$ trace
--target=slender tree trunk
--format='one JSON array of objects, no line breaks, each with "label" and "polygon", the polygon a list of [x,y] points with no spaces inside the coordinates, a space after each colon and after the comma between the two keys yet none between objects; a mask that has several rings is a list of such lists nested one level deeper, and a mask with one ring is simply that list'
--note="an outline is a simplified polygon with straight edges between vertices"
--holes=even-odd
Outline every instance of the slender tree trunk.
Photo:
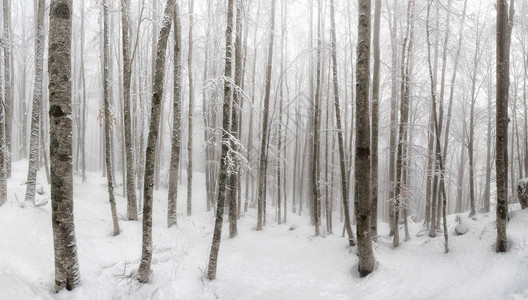
[{"label": "slender tree trunk", "polygon": [[228,0],[227,5],[227,24],[225,33],[226,43],[226,50],[224,80],[223,109],[221,156],[216,216],[215,223],[207,270],[207,277],[210,281],[216,279],[216,274],[223,222],[224,204],[227,198],[228,168],[228,162],[230,134],[229,135],[230,125],[231,97],[231,84],[229,81],[232,76],[232,67],[233,63],[232,59],[233,53],[232,41],[233,31],[233,16],[234,0]]},{"label": "slender tree trunk", "polygon": [[264,220],[266,197],[266,184],[267,162],[267,147],[269,136],[268,131],[270,94],[271,90],[272,63],[273,59],[274,32],[275,28],[275,6],[276,0],[272,0],[270,22],[270,35],[268,49],[268,54],[266,70],[266,81],[263,112],[262,129],[262,135],[260,157],[260,161],[258,177],[258,202],[257,225],[257,231],[262,230]]},{"label": "slender tree trunk", "polygon": [[374,29],[373,42],[373,53],[374,57],[373,74],[372,103],[372,118],[371,122],[372,126],[371,153],[371,209],[370,232],[371,237],[377,237],[377,219],[378,197],[378,140],[379,128],[378,124],[379,120],[379,106],[380,74],[380,29],[381,7],[381,0],[376,0],[375,3]]},{"label": "slender tree trunk", "polygon": [[[236,0],[236,16],[235,45],[235,72],[234,76],[235,80],[235,88],[233,96],[233,101],[231,109],[231,118],[230,131],[231,135],[229,148],[236,153],[240,152],[235,142],[235,138],[238,141],[240,137],[238,130],[239,126],[238,125],[240,110],[241,91],[240,91],[242,80],[242,3],[240,0]],[[231,239],[238,234],[237,229],[237,198],[240,191],[238,189],[238,159],[236,154],[232,155],[233,162],[231,166],[232,170],[229,179],[229,190],[228,194],[229,200],[229,235]],[[231,47],[230,43],[228,46]]]},{"label": "slender tree trunk", "polygon": [[356,185],[355,210],[357,219],[358,253],[359,260],[358,269],[360,277],[365,277],[373,271],[375,261],[372,248],[369,232],[371,212],[370,197],[370,128],[369,102],[370,54],[370,46],[371,34],[370,26],[371,4],[371,0],[358,0],[358,33],[356,78],[357,86],[356,99],[356,144],[355,177]]},{"label": "slender tree trunk", "polygon": [[7,149],[7,154],[5,157],[5,162],[6,174],[8,178],[11,177],[11,172],[12,140],[13,108],[14,110],[13,79],[12,71],[13,59],[12,46],[11,29],[10,25],[11,21],[11,17],[10,0],[3,0],[3,15],[4,37],[5,42],[4,53],[4,73],[5,71],[4,80],[4,91],[5,97],[4,102],[5,116],[6,120],[5,125],[5,141]]},{"label": "slender tree trunk", "polygon": [[182,133],[181,115],[182,97],[182,69],[181,50],[182,46],[181,37],[181,26],[179,8],[177,2],[174,6],[174,72],[173,117],[172,139],[171,150],[171,155],[169,175],[168,207],[167,212],[167,220],[168,228],[177,224],[177,200],[180,157]]},{"label": "slender tree trunk", "polygon": [[394,205],[395,197],[393,185],[395,184],[396,176],[396,150],[397,146],[398,102],[398,51],[397,26],[398,24],[396,16],[397,12],[397,2],[395,1],[393,5],[392,22],[390,33],[391,37],[391,106],[390,123],[389,152],[389,176],[388,176],[390,184],[389,191],[388,211],[389,219],[389,225],[390,229],[389,236],[393,236],[395,231],[393,219],[395,218],[394,213]]},{"label": "slender tree trunk", "polygon": [[189,92],[189,101],[188,124],[188,151],[187,174],[187,216],[190,216],[192,213],[192,194],[193,172],[193,158],[192,154],[193,150],[193,116],[194,96],[193,81],[192,70],[193,70],[192,66],[193,24],[194,4],[194,0],[190,0],[189,3],[189,25],[188,58],[188,70]]},{"label": "slender tree trunk", "polygon": [[127,207],[127,212],[128,220],[138,220],[137,209],[135,174],[134,149],[132,141],[131,101],[130,91],[132,70],[132,63],[130,55],[129,29],[128,18],[128,13],[129,5],[128,0],[121,0],[122,18],[122,40],[123,62],[123,76],[124,106],[124,128],[126,155],[126,185]]},{"label": "slender tree trunk", "polygon": [[[0,86],[0,207],[7,202],[7,175],[6,166],[7,156],[9,155],[6,143],[6,111],[4,92],[1,83]],[[0,84],[2,81],[3,72],[0,71]]]},{"label": "slender tree trunk", "polygon": [[331,26],[332,66],[334,96],[334,100],[336,121],[339,153],[339,157],[341,176],[341,189],[343,209],[345,221],[344,225],[349,239],[349,245],[351,246],[355,245],[355,238],[352,230],[350,216],[349,198],[348,183],[346,167],[345,147],[344,142],[343,131],[341,123],[341,112],[339,96],[338,78],[336,44],[335,13],[335,9],[334,0],[331,0],[330,5]]},{"label": "slender tree trunk", "polygon": [[497,231],[496,252],[506,252],[508,248],[506,230],[506,226],[508,211],[508,176],[508,158],[507,154],[508,142],[508,100],[509,78],[509,52],[510,44],[511,24],[513,17],[513,0],[511,1],[510,13],[508,13],[508,5],[507,0],[497,0],[496,49],[497,56],[496,61],[496,146],[496,174],[497,196],[497,207],[496,211],[497,225]]},{"label": "slender tree trunk", "polygon": [[37,19],[36,45],[35,62],[35,71],[34,90],[32,110],[29,162],[27,183],[25,199],[26,202],[35,203],[35,194],[37,170],[38,170],[39,131],[42,96],[43,89],[42,88],[43,78],[45,30],[44,25],[45,5],[44,0],[38,0]]},{"label": "slender tree trunk", "polygon": [[80,283],[80,276],[74,225],[73,202],[72,146],[72,124],[71,113],[72,109],[71,88],[71,70],[72,0],[51,0],[50,9],[49,56],[48,64],[49,80],[49,95],[50,105],[49,112],[51,120],[50,125],[50,137],[51,179],[52,223],[55,259],[55,291],[58,292],[64,288],[71,290]]},{"label": "slender tree trunk", "polygon": [[144,283],[148,282],[152,257],[153,246],[152,241],[152,216],[153,196],[154,174],[154,167],[160,117],[161,100],[163,96],[163,82],[165,71],[165,58],[167,43],[171,25],[171,20],[173,13],[176,20],[176,13],[173,12],[174,5],[173,0],[168,0],[164,12],[163,24],[159,36],[156,57],[156,63],[152,99],[151,113],[148,139],[145,157],[144,199],[143,214],[142,254],[141,261],[138,271],[140,282]]}]

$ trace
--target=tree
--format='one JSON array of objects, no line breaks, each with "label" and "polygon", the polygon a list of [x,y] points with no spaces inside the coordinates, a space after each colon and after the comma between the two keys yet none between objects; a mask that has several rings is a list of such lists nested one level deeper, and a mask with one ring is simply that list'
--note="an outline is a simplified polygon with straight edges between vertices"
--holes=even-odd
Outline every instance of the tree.
[{"label": "tree", "polygon": [[375,261],[372,248],[369,232],[370,219],[371,215],[370,196],[370,126],[369,103],[370,57],[370,24],[371,4],[371,0],[358,0],[358,31],[356,79],[357,84],[356,99],[356,145],[355,152],[356,156],[355,165],[355,187],[356,185],[355,210],[357,221],[358,251],[359,262],[358,270],[361,277],[365,277],[373,271]]},{"label": "tree", "polygon": [[11,21],[11,17],[10,0],[3,0],[3,22],[5,46],[4,47],[4,95],[5,93],[4,101],[5,119],[6,117],[5,126],[5,142],[7,149],[5,157],[5,165],[7,178],[11,176],[11,172],[12,136],[13,113],[14,103],[14,97],[12,84],[14,76],[12,76],[13,53],[12,52]]},{"label": "tree", "polygon": [[45,0],[38,0],[37,21],[36,43],[35,62],[35,73],[34,90],[32,110],[31,125],[30,147],[29,160],[28,174],[25,201],[34,204],[35,199],[36,177],[38,168],[39,132],[42,95],[43,90],[42,87],[43,79],[44,57],[45,30],[44,26],[45,4]]},{"label": "tree", "polygon": [[49,97],[50,105],[49,112],[51,120],[50,125],[50,152],[52,223],[55,259],[55,291],[57,292],[65,288],[70,291],[79,284],[80,278],[74,225],[73,202],[72,146],[72,124],[71,113],[72,109],[71,92],[71,47],[72,25],[72,0],[51,0],[50,9],[49,56],[48,62],[49,82]]},{"label": "tree", "polygon": [[371,155],[371,176],[370,180],[371,188],[370,201],[371,209],[370,232],[371,237],[377,237],[377,219],[378,197],[378,142],[379,128],[378,124],[379,120],[379,115],[380,67],[380,30],[381,8],[381,0],[375,0],[375,9],[373,43],[374,50],[373,51],[374,56],[373,75],[372,102],[372,109],[371,113],[372,117],[371,124],[372,124]]},{"label": "tree", "polygon": [[514,0],[511,0],[509,14],[507,0],[497,0],[496,48],[497,57],[496,60],[496,174],[497,196],[497,207],[496,211],[497,225],[497,231],[496,252],[506,252],[508,248],[506,230],[506,225],[508,213],[508,176],[508,159],[507,154],[508,142],[508,100],[509,78],[509,55],[511,28],[513,24]]},{"label": "tree", "polygon": [[354,247],[355,243],[354,234],[351,227],[349,202],[348,179],[345,162],[346,161],[344,140],[341,122],[341,113],[339,97],[338,77],[336,45],[335,13],[334,0],[331,0],[330,5],[331,27],[331,36],[332,40],[331,44],[332,50],[332,64],[333,68],[332,71],[333,77],[334,99],[337,131],[341,177],[341,189],[343,208],[345,221],[344,225],[349,239],[349,245]]},{"label": "tree", "polygon": [[130,50],[128,12],[129,8],[129,4],[128,0],[121,0],[122,34],[123,68],[123,83],[124,121],[125,143],[126,152],[125,156],[126,162],[126,185],[127,207],[127,214],[128,220],[137,220],[137,205],[135,173],[134,152],[134,146],[132,142],[131,97],[131,89],[132,62]]},{"label": "tree", "polygon": [[154,81],[152,99],[150,123],[145,159],[144,195],[142,237],[142,251],[141,262],[138,271],[139,276],[138,280],[143,283],[148,282],[153,249],[152,240],[152,213],[155,157],[160,119],[160,108],[163,95],[163,79],[165,72],[165,58],[168,38],[170,30],[174,4],[173,0],[167,0],[166,6],[164,12],[163,25],[160,31],[157,46]]},{"label": "tree", "polygon": [[258,200],[257,204],[258,208],[257,217],[257,231],[262,230],[266,201],[266,183],[267,161],[267,148],[269,136],[268,128],[269,126],[269,107],[271,87],[272,66],[273,56],[274,35],[275,23],[275,6],[276,0],[272,0],[271,4],[270,21],[270,34],[268,48],[268,55],[266,69],[266,81],[263,112],[262,129],[262,135],[260,151],[260,160],[258,178]]},{"label": "tree", "polygon": [[104,55],[103,58],[104,62],[103,71],[103,88],[104,110],[104,121],[105,143],[105,161],[107,173],[107,179],[109,198],[113,223],[113,235],[115,236],[119,235],[120,231],[119,226],[114,195],[114,185],[112,167],[112,146],[111,133],[112,123],[115,117],[110,111],[109,78],[108,70],[109,66],[109,40],[108,17],[108,8],[106,0],[103,1],[104,26],[104,36],[103,51]]},{"label": "tree", "polygon": [[225,33],[226,45],[226,53],[225,62],[224,81],[223,110],[221,156],[220,167],[218,193],[216,215],[215,224],[208,265],[207,270],[207,278],[213,281],[216,277],[216,271],[222,231],[224,209],[224,205],[227,198],[228,168],[229,163],[228,161],[230,137],[230,124],[231,98],[231,84],[230,80],[232,75],[232,57],[233,13],[234,0],[228,0],[227,5],[227,24]]},{"label": "tree", "polygon": [[179,10],[177,4],[175,4],[174,19],[174,38],[174,78],[173,113],[172,143],[171,148],[171,159],[169,173],[168,211],[167,209],[168,218],[167,220],[169,228],[177,223],[177,217],[176,213],[177,209],[178,174],[180,161],[181,141],[181,131],[182,133],[181,116],[182,90],[182,69],[181,50],[182,46],[181,37],[181,26]]},{"label": "tree", "polygon": [[238,188],[239,170],[236,156],[238,155],[239,150],[237,145],[240,135],[238,131],[239,127],[239,121],[241,93],[242,73],[242,2],[238,0],[236,2],[236,14],[235,21],[236,25],[235,36],[235,72],[234,76],[235,88],[231,109],[231,118],[230,131],[231,135],[229,148],[236,153],[232,156],[233,160],[231,173],[229,177],[229,224],[229,235],[231,239],[238,234],[237,229],[237,197],[240,192]]},{"label": "tree", "polygon": [[189,94],[189,101],[188,124],[188,151],[187,174],[187,216],[190,216],[192,212],[192,193],[193,171],[193,158],[192,154],[193,148],[193,115],[194,97],[192,69],[193,31],[193,18],[194,0],[189,0],[189,30],[188,53],[188,72]]}]

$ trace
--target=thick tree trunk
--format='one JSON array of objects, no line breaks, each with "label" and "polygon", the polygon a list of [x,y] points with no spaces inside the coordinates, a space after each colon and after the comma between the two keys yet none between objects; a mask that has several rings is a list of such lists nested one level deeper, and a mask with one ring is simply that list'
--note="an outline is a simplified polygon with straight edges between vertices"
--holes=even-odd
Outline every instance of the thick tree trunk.
[{"label": "thick tree trunk", "polygon": [[52,223],[55,259],[55,291],[57,292],[65,288],[70,291],[79,284],[80,278],[74,225],[73,202],[72,146],[72,124],[71,113],[72,109],[71,92],[71,47],[72,25],[72,0],[51,0],[50,7],[49,58],[48,62],[49,82],[49,97],[50,105],[49,112],[51,120],[50,125],[50,141],[51,177]]},{"label": "thick tree trunk", "polygon": [[144,190],[143,220],[142,251],[141,262],[138,270],[139,276],[138,280],[143,283],[148,282],[152,257],[153,246],[152,239],[152,216],[153,196],[154,174],[154,167],[160,117],[160,112],[161,100],[163,96],[163,82],[165,71],[165,58],[167,43],[171,25],[171,19],[173,16],[173,9],[174,5],[173,0],[168,0],[164,12],[163,24],[159,36],[156,57],[156,62],[151,111],[150,122],[147,146],[145,156],[145,167]]},{"label": "thick tree trunk", "polygon": [[180,14],[177,2],[174,6],[174,72],[173,117],[173,122],[171,148],[171,155],[169,175],[168,207],[167,212],[167,226],[170,227],[177,224],[177,200],[180,158],[182,133],[181,115],[182,97],[182,70],[181,49],[182,47]]},{"label": "thick tree trunk", "polygon": [[355,210],[357,219],[358,253],[359,260],[358,269],[360,277],[365,277],[373,271],[375,261],[372,248],[369,232],[371,212],[370,197],[370,126],[369,103],[370,53],[370,26],[371,4],[371,0],[358,0],[358,23],[357,63],[356,72],[357,83],[356,102],[356,141],[355,180],[356,184],[355,199]]},{"label": "thick tree trunk", "polygon": [[39,138],[41,106],[43,87],[42,89],[43,79],[45,30],[44,26],[45,4],[44,0],[38,0],[37,19],[36,45],[35,62],[35,71],[34,90],[32,110],[31,125],[30,148],[28,173],[25,200],[26,202],[35,203],[35,197],[36,179],[38,167]]},{"label": "thick tree trunk", "polygon": [[272,0],[270,20],[271,27],[270,28],[270,35],[268,49],[268,55],[266,69],[266,81],[264,101],[263,116],[261,132],[262,133],[259,170],[258,177],[258,199],[257,226],[256,230],[258,231],[262,230],[263,224],[265,220],[266,189],[267,158],[267,147],[269,136],[268,130],[269,122],[269,107],[271,88],[272,65],[273,57],[274,34],[275,26],[275,6],[276,0]]}]

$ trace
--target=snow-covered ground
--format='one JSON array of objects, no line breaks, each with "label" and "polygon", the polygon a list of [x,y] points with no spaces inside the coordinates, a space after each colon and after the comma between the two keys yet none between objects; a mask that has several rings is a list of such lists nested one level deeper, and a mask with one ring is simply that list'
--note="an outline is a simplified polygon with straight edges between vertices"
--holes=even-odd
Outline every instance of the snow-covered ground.
[{"label": "snow-covered ground", "polygon": [[[356,250],[347,248],[347,241],[338,234],[315,238],[307,216],[300,217],[289,213],[287,224],[277,225],[273,217],[274,207],[268,207],[268,223],[263,232],[255,232],[256,212],[253,208],[243,215],[239,223],[239,237],[228,239],[226,222],[220,251],[217,280],[210,282],[204,276],[212,234],[214,218],[211,212],[205,212],[204,174],[195,173],[193,216],[185,217],[185,185],[179,188],[179,215],[177,228],[166,229],[166,190],[156,191],[154,207],[153,254],[152,273],[149,284],[139,284],[134,278],[141,252],[141,222],[120,220],[122,233],[116,237],[111,236],[112,226],[105,179],[96,173],[90,173],[87,183],[81,184],[79,178],[75,177],[75,223],[82,284],[72,292],[64,291],[56,295],[52,292],[54,270],[50,204],[35,208],[22,208],[19,203],[24,197],[27,161],[14,162],[14,176],[9,181],[9,202],[0,208],[0,299],[528,299],[528,210],[513,212],[508,227],[511,251],[499,255],[492,250],[496,235],[494,213],[477,215],[475,220],[468,219],[464,213],[462,220],[472,229],[461,237],[453,234],[456,224],[454,215],[448,217],[450,237],[450,253],[443,254],[443,236],[431,239],[424,233],[421,224],[410,224],[411,239],[401,244],[400,248],[393,249],[389,239],[383,238],[374,245],[377,264],[375,272],[363,279],[358,278]],[[117,195],[118,210],[123,216],[126,210],[124,197]],[[335,218],[335,232],[341,233],[342,224]],[[387,224],[380,224],[380,234],[388,233]],[[49,187],[45,186],[45,197],[49,197]]]}]

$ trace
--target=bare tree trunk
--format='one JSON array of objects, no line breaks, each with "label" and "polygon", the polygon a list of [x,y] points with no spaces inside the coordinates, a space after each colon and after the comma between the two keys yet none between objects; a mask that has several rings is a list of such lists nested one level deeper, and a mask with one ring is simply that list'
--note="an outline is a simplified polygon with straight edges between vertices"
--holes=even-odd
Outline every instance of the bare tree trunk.
[{"label": "bare tree trunk", "polygon": [[[430,40],[429,21],[430,9],[432,0],[428,2],[427,11],[426,27],[427,45],[428,62],[429,70],[429,74],[431,85],[431,103],[433,110],[433,121],[435,125],[436,149],[436,161],[438,171],[439,169],[440,188],[442,203],[443,226],[444,232],[444,241],[445,239],[444,248],[446,254],[449,250],[448,245],[448,236],[446,215],[447,199],[445,190],[444,175],[444,167],[443,156],[441,151],[440,136],[441,135],[440,128],[439,120],[437,120],[436,103],[436,98],[435,87],[436,83],[434,79],[433,70],[431,63],[431,51]],[[435,226],[431,226],[432,228]]]},{"label": "bare tree trunk", "polygon": [[127,214],[128,220],[138,220],[137,211],[136,188],[135,176],[134,147],[132,141],[131,101],[130,91],[132,70],[132,65],[130,49],[129,34],[128,13],[129,5],[128,0],[121,0],[122,18],[122,40],[123,62],[123,80],[124,102],[124,128],[126,155],[126,185],[127,207]]},{"label": "bare tree trunk", "polygon": [[71,290],[80,283],[80,276],[74,225],[73,202],[72,146],[71,91],[71,66],[72,0],[51,0],[50,7],[49,60],[48,59],[50,114],[50,137],[51,179],[52,223],[55,259],[55,291],[58,292],[64,288]]},{"label": "bare tree trunk", "polygon": [[227,24],[225,33],[226,43],[226,50],[224,80],[223,109],[221,156],[216,216],[215,223],[207,270],[207,279],[214,280],[216,276],[219,249],[220,247],[224,209],[224,205],[227,198],[228,164],[229,146],[230,136],[229,132],[230,128],[231,92],[231,84],[229,81],[232,76],[232,67],[233,63],[232,59],[233,53],[232,41],[233,29],[233,16],[234,0],[228,0],[227,5]]},{"label": "bare tree trunk", "polygon": [[7,149],[7,154],[5,157],[5,162],[6,174],[8,178],[11,177],[11,170],[12,140],[12,130],[13,118],[14,100],[13,89],[12,85],[14,76],[12,74],[13,55],[12,50],[12,46],[11,29],[10,25],[11,21],[11,17],[10,0],[3,0],[3,21],[5,46],[4,49],[4,70],[5,74],[4,91],[5,97],[4,102],[5,116],[6,120],[5,125],[5,141]]},{"label": "bare tree trunk", "polygon": [[171,148],[171,155],[169,175],[168,207],[167,212],[167,223],[169,228],[177,224],[177,200],[180,158],[182,133],[181,115],[182,97],[182,69],[181,50],[182,46],[181,37],[181,26],[179,8],[177,2],[174,6],[174,75],[173,114],[173,122]]},{"label": "bare tree trunk", "polygon": [[375,3],[374,29],[373,40],[373,50],[374,58],[373,73],[372,108],[372,118],[371,122],[372,126],[371,153],[371,209],[370,232],[371,237],[377,237],[377,219],[378,197],[378,140],[379,128],[378,124],[379,120],[379,104],[380,76],[380,29],[381,7],[381,0],[376,0]]},{"label": "bare tree trunk", "polygon": [[[235,72],[234,76],[235,80],[235,88],[233,97],[233,101],[231,109],[231,117],[230,132],[232,136],[230,139],[230,143],[229,148],[237,154],[232,155],[233,161],[231,166],[232,170],[229,179],[229,190],[228,194],[229,202],[229,235],[231,239],[238,234],[237,229],[237,197],[240,192],[238,189],[238,157],[237,157],[239,150],[235,142],[235,138],[238,141],[240,137],[238,122],[239,121],[241,92],[242,74],[242,2],[238,0],[236,2],[236,18],[235,45]],[[231,47],[230,43],[227,47]]]},{"label": "bare tree trunk", "polygon": [[34,90],[32,110],[29,162],[25,201],[35,204],[35,197],[36,179],[38,168],[39,133],[42,96],[43,91],[42,86],[43,81],[44,55],[45,30],[44,25],[45,5],[44,0],[38,0],[37,19],[36,46],[35,59],[35,73]]},{"label": "bare tree trunk", "polygon": [[357,85],[356,100],[356,147],[355,174],[356,188],[355,209],[357,220],[358,250],[358,256],[359,260],[358,269],[360,277],[365,277],[373,271],[375,261],[372,248],[369,232],[371,212],[370,197],[370,170],[371,166],[370,159],[370,121],[369,110],[370,42],[371,38],[370,29],[371,0],[358,0],[358,23],[357,64],[356,71]]},{"label": "bare tree trunk", "polygon": [[345,154],[345,149],[342,125],[341,124],[341,111],[339,97],[338,76],[337,63],[336,42],[335,15],[335,9],[334,0],[331,0],[330,5],[331,26],[332,66],[334,96],[334,100],[337,132],[340,162],[341,180],[341,189],[343,209],[345,221],[344,225],[349,239],[349,245],[351,246],[355,245],[355,237],[352,230],[350,216],[349,197],[347,173],[345,163],[346,159]]},{"label": "bare tree trunk", "polygon": [[[8,150],[6,143],[6,110],[5,99],[3,91],[2,84],[0,84],[0,203],[0,207],[7,202],[7,175],[6,166],[7,156],[9,155]],[[3,72],[0,71],[0,83],[2,82]]]},{"label": "bare tree trunk", "polygon": [[105,142],[105,158],[107,174],[107,179],[109,198],[113,223],[113,235],[117,236],[120,232],[117,215],[116,206],[114,195],[114,187],[112,167],[112,147],[111,132],[112,122],[115,126],[115,116],[110,113],[109,74],[108,75],[109,58],[109,47],[108,8],[106,0],[103,3],[104,17],[104,57],[103,80],[104,116]]},{"label": "bare tree trunk", "polygon": [[[168,0],[164,12],[163,24],[159,36],[156,57],[156,63],[152,99],[151,113],[148,139],[145,157],[144,199],[143,214],[142,254],[141,261],[138,271],[139,276],[138,280],[143,283],[148,282],[153,249],[152,240],[152,214],[153,196],[154,174],[154,167],[160,117],[160,112],[161,100],[163,96],[163,82],[165,71],[165,58],[167,43],[171,25],[171,18],[173,15],[174,5],[173,0]],[[174,16],[176,20],[176,14]]]},{"label": "bare tree trunk", "polygon": [[190,216],[192,213],[192,193],[193,171],[193,158],[192,154],[193,148],[193,116],[194,96],[193,81],[192,70],[193,70],[192,66],[193,24],[194,4],[194,0],[190,0],[189,3],[189,25],[188,58],[188,70],[189,92],[189,101],[188,124],[188,151],[187,174],[187,216]]},{"label": "bare tree trunk", "polygon": [[395,1],[393,5],[392,22],[390,33],[391,37],[391,95],[390,133],[389,142],[389,176],[388,176],[390,184],[389,189],[389,198],[388,205],[389,225],[390,229],[389,236],[393,236],[395,231],[393,219],[395,218],[394,213],[394,203],[395,197],[393,185],[395,184],[396,176],[396,152],[397,144],[398,104],[398,53],[397,26],[398,24],[396,16],[397,12],[397,2]]},{"label": "bare tree trunk", "polygon": [[266,70],[266,80],[262,127],[262,135],[260,157],[260,161],[258,177],[258,202],[257,225],[257,231],[263,230],[262,229],[264,219],[266,199],[266,183],[267,161],[267,146],[269,137],[268,128],[270,94],[271,90],[272,63],[273,59],[274,32],[275,28],[275,4],[276,0],[272,0],[270,22],[271,23],[270,30],[270,35],[268,49],[268,54]]},{"label": "bare tree trunk", "polygon": [[508,211],[508,193],[507,189],[508,185],[508,156],[507,152],[508,144],[508,100],[509,78],[509,54],[511,29],[514,9],[513,10],[514,0],[511,1],[510,13],[508,13],[508,5],[507,0],[497,0],[496,51],[497,56],[496,61],[496,147],[496,174],[497,196],[497,207],[496,211],[497,225],[497,231],[496,252],[506,252],[508,248],[506,230],[506,226]]}]

